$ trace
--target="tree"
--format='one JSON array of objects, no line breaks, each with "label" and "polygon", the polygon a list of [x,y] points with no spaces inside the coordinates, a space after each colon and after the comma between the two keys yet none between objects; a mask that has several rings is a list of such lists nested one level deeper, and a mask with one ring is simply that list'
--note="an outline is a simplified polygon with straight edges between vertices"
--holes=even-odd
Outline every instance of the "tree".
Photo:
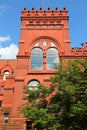
[{"label": "tree", "polygon": [[36,130],[44,130],[42,129],[51,130],[87,130],[87,61],[83,60],[79,61],[73,60],[74,61],[69,61],[66,65],[61,62],[61,63],[57,68],[56,66],[57,70],[55,76],[51,77],[51,79],[52,85],[48,87],[46,86],[39,85],[37,90],[32,89],[31,91],[27,86],[25,90],[26,95],[24,99],[27,101],[25,105],[22,107],[21,111],[27,119],[29,119],[34,123],[34,127],[38,129]]}]

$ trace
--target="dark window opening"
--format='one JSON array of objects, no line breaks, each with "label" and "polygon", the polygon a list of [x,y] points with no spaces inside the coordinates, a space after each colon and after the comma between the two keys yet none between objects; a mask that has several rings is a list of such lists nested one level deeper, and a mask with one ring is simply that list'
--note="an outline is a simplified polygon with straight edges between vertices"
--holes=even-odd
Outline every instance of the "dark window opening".
[{"label": "dark window opening", "polygon": [[4,113],[4,123],[8,123],[9,115],[9,113]]},{"label": "dark window opening", "polygon": [[26,130],[32,130],[32,122],[30,121],[26,121]]},{"label": "dark window opening", "polygon": [[2,101],[0,101],[0,109],[2,106]]}]

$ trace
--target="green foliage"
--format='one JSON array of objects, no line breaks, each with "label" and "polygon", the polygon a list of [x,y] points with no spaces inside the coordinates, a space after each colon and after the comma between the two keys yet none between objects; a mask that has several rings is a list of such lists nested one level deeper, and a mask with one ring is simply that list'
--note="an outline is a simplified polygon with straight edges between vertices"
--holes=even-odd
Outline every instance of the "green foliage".
[{"label": "green foliage", "polygon": [[[84,61],[77,60],[79,61],[74,60],[76,61],[70,61],[66,64],[68,65],[61,64],[57,67],[57,71],[54,77],[51,77],[51,79],[52,85],[49,87],[47,87],[40,85],[37,90],[29,90],[29,88],[27,86],[25,89],[26,96],[23,98],[27,101],[26,104],[22,107],[21,111],[27,119],[29,119],[34,122],[35,128],[37,128],[37,130],[43,130],[44,128],[48,130],[87,130],[87,61],[83,60]],[[55,90],[55,82],[58,86],[58,93],[57,90],[54,96],[50,96]],[[47,97],[50,97],[50,100],[47,100]]]}]

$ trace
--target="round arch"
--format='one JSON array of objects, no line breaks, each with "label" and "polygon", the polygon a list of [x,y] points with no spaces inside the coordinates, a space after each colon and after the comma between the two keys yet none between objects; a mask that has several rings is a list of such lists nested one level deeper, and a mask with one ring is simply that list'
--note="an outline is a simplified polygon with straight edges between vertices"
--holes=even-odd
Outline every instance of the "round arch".
[{"label": "round arch", "polygon": [[[33,40],[32,43],[30,50],[30,69],[33,70],[53,70],[55,69],[55,65],[58,64],[59,64],[59,53],[60,53],[59,51],[61,47],[58,41],[55,39],[51,37],[47,36],[40,36],[42,37],[38,37]],[[42,50],[42,53],[39,53],[39,50]],[[49,49],[49,53],[47,55],[47,53]]]},{"label": "round arch", "polygon": [[10,72],[7,70],[4,71],[3,80],[6,80],[6,77],[10,75]]},{"label": "round arch", "polygon": [[41,36],[39,37],[38,37],[32,40],[30,50],[31,51],[34,46],[35,42],[37,42],[41,39],[47,39],[55,43],[56,46],[58,50],[61,50],[61,46],[60,42],[55,39],[55,38],[48,36]]}]

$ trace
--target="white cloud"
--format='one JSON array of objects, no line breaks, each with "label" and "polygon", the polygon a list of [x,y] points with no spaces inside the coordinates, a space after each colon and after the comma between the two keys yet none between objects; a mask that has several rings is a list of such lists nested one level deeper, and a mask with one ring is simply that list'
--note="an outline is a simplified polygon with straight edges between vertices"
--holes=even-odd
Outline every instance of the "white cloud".
[{"label": "white cloud", "polygon": [[4,47],[0,47],[0,57],[1,55],[0,59],[16,59],[16,54],[17,56],[18,49],[17,45],[16,45],[14,43],[10,44],[8,47],[2,48]]},{"label": "white cloud", "polygon": [[9,8],[5,5],[0,5],[0,14],[2,14],[7,11],[7,8]]},{"label": "white cloud", "polygon": [[4,37],[0,36],[0,42],[5,42],[10,40],[11,39],[10,36],[6,36]]}]

